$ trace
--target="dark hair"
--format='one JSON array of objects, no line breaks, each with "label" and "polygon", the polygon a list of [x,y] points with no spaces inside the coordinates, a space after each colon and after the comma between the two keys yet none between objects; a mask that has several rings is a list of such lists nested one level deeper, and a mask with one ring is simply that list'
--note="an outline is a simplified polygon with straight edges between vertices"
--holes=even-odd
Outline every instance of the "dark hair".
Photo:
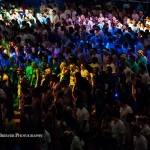
[{"label": "dark hair", "polygon": [[77,72],[74,74],[77,79],[81,78],[81,73],[79,72]]},{"label": "dark hair", "polygon": [[54,13],[56,13],[56,10],[51,11]]},{"label": "dark hair", "polygon": [[94,64],[98,62],[98,61],[97,57],[93,57],[92,59],[92,63],[94,63]]},{"label": "dark hair", "polygon": [[26,61],[30,64],[33,62],[31,61],[33,60],[29,59]]},{"label": "dark hair", "polygon": [[108,58],[109,58],[112,63],[113,59],[110,55]]},{"label": "dark hair", "polygon": [[131,55],[130,58],[131,60],[135,61],[136,59],[134,55]]},{"label": "dark hair", "polygon": [[111,66],[107,66],[108,72],[108,73],[112,73],[112,67]]}]

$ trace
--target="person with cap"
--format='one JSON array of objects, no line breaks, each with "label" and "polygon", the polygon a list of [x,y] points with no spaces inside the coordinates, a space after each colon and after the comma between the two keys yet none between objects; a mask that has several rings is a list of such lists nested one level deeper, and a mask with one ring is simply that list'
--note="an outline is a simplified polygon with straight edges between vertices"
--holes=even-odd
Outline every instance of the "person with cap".
[{"label": "person with cap", "polygon": [[145,17],[142,11],[140,11],[139,14],[139,21],[143,23],[145,22]]},{"label": "person with cap", "polygon": [[143,66],[147,67],[147,59],[144,55],[144,54],[143,50],[138,50],[138,55],[137,62],[139,65],[143,65]]},{"label": "person with cap", "polygon": [[126,54],[121,54],[120,59],[120,65],[127,65],[127,58]]}]

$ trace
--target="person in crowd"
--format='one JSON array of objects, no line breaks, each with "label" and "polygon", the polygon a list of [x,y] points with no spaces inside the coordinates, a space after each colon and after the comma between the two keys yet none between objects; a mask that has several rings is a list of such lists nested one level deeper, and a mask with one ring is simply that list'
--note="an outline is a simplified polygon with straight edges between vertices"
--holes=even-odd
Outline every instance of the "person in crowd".
[{"label": "person in crowd", "polygon": [[116,67],[113,62],[113,58],[112,57],[108,57],[106,68],[109,67],[113,68],[112,69],[112,73],[115,74],[116,72]]},{"label": "person in crowd", "polygon": [[146,67],[147,65],[147,59],[144,55],[143,51],[141,50],[138,51],[138,56],[137,61],[139,65],[142,65]]},{"label": "person in crowd", "polygon": [[118,144],[118,149],[122,149],[124,145],[124,141],[125,131],[125,125],[124,124],[120,119],[118,112],[114,112],[114,115],[112,117],[111,127],[112,131],[112,135],[116,140]]},{"label": "person in crowd", "polygon": [[139,66],[136,62],[136,60],[135,56],[130,56],[130,66],[129,66],[134,73],[138,75],[139,71]]},{"label": "person in crowd", "polygon": [[34,88],[38,87],[40,78],[40,73],[38,68],[36,62],[32,62],[31,67],[32,65],[33,70],[31,80],[31,86],[36,87]]},{"label": "person in crowd", "polygon": [[[136,6],[125,0],[123,4],[113,1],[87,1],[84,0],[75,2],[69,1],[64,2],[42,1],[38,9],[34,10],[33,6],[25,6],[16,4],[8,5],[3,0],[4,5],[1,6],[0,17],[0,107],[0,130],[8,133],[6,125],[8,120],[9,123],[16,121],[21,127],[18,132],[42,133],[43,137],[28,141],[20,140],[19,149],[27,149],[28,145],[33,147],[32,149],[42,148],[47,150],[53,149],[76,150],[74,149],[86,150],[91,149],[93,144],[94,148],[113,149],[134,149],[139,150],[150,149],[149,144],[149,140],[150,88],[149,64],[150,28],[149,9],[145,3],[140,3]],[[0,146],[0,147],[6,147],[6,142],[3,142]],[[137,128],[134,129],[134,125],[140,125],[141,129]],[[12,143],[7,145],[11,148]],[[17,118],[21,119],[19,124]],[[96,142],[92,139],[98,139]],[[71,131],[69,133],[64,131]]]},{"label": "person in crowd", "polygon": [[149,147],[146,146],[148,146],[147,141],[147,139],[142,135],[140,131],[141,131],[140,127],[139,126],[135,126],[133,130],[134,130],[134,134],[135,134],[133,138],[134,138],[133,141],[133,142],[135,146],[135,150],[145,150]]}]

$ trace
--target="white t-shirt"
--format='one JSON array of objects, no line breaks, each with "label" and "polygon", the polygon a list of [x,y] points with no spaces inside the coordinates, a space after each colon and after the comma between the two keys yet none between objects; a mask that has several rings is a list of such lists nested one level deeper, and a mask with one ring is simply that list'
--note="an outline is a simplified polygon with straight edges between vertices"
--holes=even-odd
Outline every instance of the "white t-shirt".
[{"label": "white t-shirt", "polygon": [[59,9],[58,8],[58,7],[55,7],[52,9],[56,11],[57,14]]},{"label": "white t-shirt", "polygon": [[66,21],[68,24],[70,22],[72,25],[73,23],[71,18],[67,18]]},{"label": "white t-shirt", "polygon": [[81,126],[82,129],[83,121],[87,121],[86,128],[85,126],[84,132],[89,132],[89,114],[88,110],[84,107],[82,109],[78,108],[76,113],[77,119],[79,123]]},{"label": "white t-shirt", "polygon": [[135,73],[128,67],[127,66],[124,70],[124,71],[126,78],[126,82],[132,81],[131,80],[131,76]]},{"label": "white t-shirt", "polygon": [[45,130],[43,135],[42,136],[42,146],[41,150],[48,150],[48,144],[52,143],[51,142],[51,137],[50,133]]},{"label": "white t-shirt", "polygon": [[72,14],[72,20],[75,21],[76,16],[77,12],[75,11],[73,11]]},{"label": "white t-shirt", "polygon": [[119,119],[116,123],[112,124],[111,125],[112,131],[112,135],[116,140],[119,144],[121,139],[119,138],[121,138],[120,135],[120,134],[124,134],[125,132],[125,127],[124,123],[120,120]]},{"label": "white t-shirt", "polygon": [[134,140],[135,150],[147,150],[147,142],[146,138],[142,135],[141,134],[139,138],[138,138],[134,136]]},{"label": "white t-shirt", "polygon": [[52,21],[53,25],[57,25],[55,24],[59,22],[59,17],[60,16],[57,15],[53,16]]},{"label": "white t-shirt", "polygon": [[130,106],[126,105],[124,106],[126,107],[120,107],[120,115],[121,119],[126,119],[127,114],[132,113],[133,113],[132,108]]},{"label": "white t-shirt", "polygon": [[138,21],[139,20],[139,16],[136,12],[136,14],[132,14],[132,19],[134,19]]},{"label": "white t-shirt", "polygon": [[142,132],[144,136],[150,136],[150,128],[148,124],[145,124],[141,131]]},{"label": "white t-shirt", "polygon": [[67,14],[64,13],[60,14],[60,20],[61,18],[66,19],[66,15]]},{"label": "white t-shirt", "polygon": [[51,17],[53,13],[53,9],[49,9],[49,14]]},{"label": "white t-shirt", "polygon": [[83,145],[79,137],[75,136],[74,137],[71,144],[71,148],[69,149],[74,150],[83,150]]},{"label": "white t-shirt", "polygon": [[107,64],[106,67],[110,66],[112,69],[112,74],[115,74],[116,72],[116,67],[112,62],[111,64]]},{"label": "white t-shirt", "polygon": [[145,74],[141,75],[142,79],[142,83],[144,83],[146,85],[150,85],[150,77],[148,73],[143,73]]},{"label": "white t-shirt", "polygon": [[65,10],[65,13],[66,15],[69,14],[71,18],[71,10]]}]

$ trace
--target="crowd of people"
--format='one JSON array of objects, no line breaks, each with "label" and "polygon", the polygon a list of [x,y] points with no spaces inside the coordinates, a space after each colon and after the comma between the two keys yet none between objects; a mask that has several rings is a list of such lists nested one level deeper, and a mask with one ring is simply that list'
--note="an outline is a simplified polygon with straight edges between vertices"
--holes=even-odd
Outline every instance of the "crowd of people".
[{"label": "crowd of people", "polygon": [[[65,3],[61,8],[55,3],[48,3],[42,2],[38,12],[32,7],[27,7],[24,3],[20,6],[3,4],[1,8],[0,21],[0,102],[1,106],[0,111],[0,128],[2,133],[42,133],[42,138],[11,140],[4,138],[1,147],[4,145],[5,149],[9,150],[14,149],[25,150],[29,147],[41,150],[60,150],[93,150],[148,150],[150,147],[150,128],[149,124],[150,110],[150,28],[150,17],[148,9],[140,1],[135,8],[126,0],[121,7],[111,1],[103,3],[97,1],[91,5],[84,5],[81,3]],[[20,120],[19,131],[14,122],[14,109],[20,112]]]}]

